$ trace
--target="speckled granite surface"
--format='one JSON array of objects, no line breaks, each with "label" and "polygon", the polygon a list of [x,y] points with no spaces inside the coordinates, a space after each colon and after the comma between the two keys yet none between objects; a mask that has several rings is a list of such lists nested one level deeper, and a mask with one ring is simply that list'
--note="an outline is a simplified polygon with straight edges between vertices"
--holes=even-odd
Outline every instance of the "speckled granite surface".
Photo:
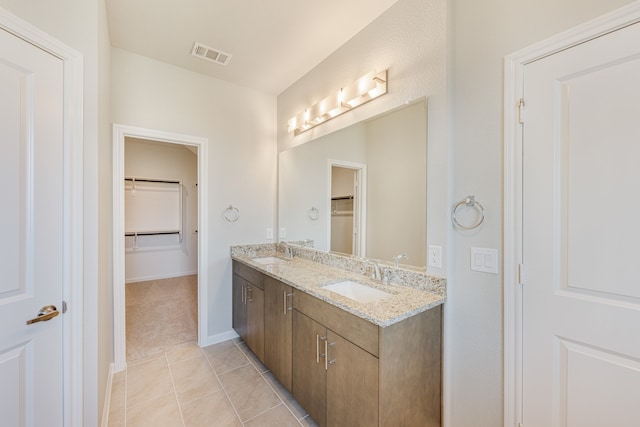
[{"label": "speckled granite surface", "polygon": [[[400,269],[394,271],[392,267],[380,265],[381,269],[386,270],[391,282],[387,284],[366,277],[366,260],[332,254],[304,247],[284,244],[262,244],[254,245],[232,246],[231,251],[232,259],[254,268],[297,289],[305,292],[382,327],[391,325],[428,309],[444,303],[446,292],[446,279],[408,270]],[[386,292],[392,295],[383,300],[371,303],[362,303],[327,290],[322,286],[345,280],[352,280]],[[270,256],[282,258],[285,262],[273,264],[262,264],[252,259]],[[293,252],[293,259],[285,259],[284,254],[287,247]]]}]

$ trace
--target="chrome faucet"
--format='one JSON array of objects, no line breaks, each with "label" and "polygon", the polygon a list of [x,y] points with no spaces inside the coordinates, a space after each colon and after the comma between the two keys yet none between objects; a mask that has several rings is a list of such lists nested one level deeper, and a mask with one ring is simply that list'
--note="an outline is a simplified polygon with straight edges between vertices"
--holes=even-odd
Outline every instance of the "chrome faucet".
[{"label": "chrome faucet", "polygon": [[291,247],[287,246],[285,246],[285,250],[284,257],[287,259],[292,259],[293,257],[293,252]]},{"label": "chrome faucet", "polygon": [[365,274],[367,270],[368,271],[369,266],[371,266],[371,275],[370,277],[375,280],[381,280],[382,278],[380,267],[377,261],[373,260],[367,260],[365,264],[365,270],[366,268]]},{"label": "chrome faucet", "polygon": [[394,270],[396,270],[398,269],[399,261],[402,259],[407,259],[409,258],[407,254],[403,253],[400,254],[394,257]]}]

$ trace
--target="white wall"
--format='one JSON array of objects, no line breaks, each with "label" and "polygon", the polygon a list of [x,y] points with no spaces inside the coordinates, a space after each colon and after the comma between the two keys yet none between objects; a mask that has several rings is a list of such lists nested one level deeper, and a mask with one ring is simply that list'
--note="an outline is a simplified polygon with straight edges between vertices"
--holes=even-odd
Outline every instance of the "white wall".
[{"label": "white wall", "polygon": [[125,142],[125,176],[132,177],[182,181],[182,221],[183,234],[181,242],[178,235],[138,236],[138,248],[133,249],[133,237],[125,237],[125,279],[126,283],[197,274],[198,258],[197,212],[198,207],[197,188],[197,157],[193,152],[181,145],[127,138]]},{"label": "white wall", "polygon": [[448,346],[446,363],[450,368],[447,376],[448,426],[492,427],[502,425],[503,414],[502,317],[502,275],[471,272],[469,268],[470,247],[502,248],[502,201],[503,57],[509,54],[630,2],[626,0],[531,0],[512,2],[497,0],[450,0],[452,4],[454,74],[452,82],[454,94],[453,187],[454,201],[474,193],[486,210],[487,216],[480,230],[468,233],[452,232],[453,253],[452,264],[448,272],[448,300],[446,304],[445,331]]},{"label": "white wall", "polygon": [[[83,341],[84,363],[84,406],[84,425],[97,425],[101,408],[98,396],[103,396],[106,383],[106,370],[111,357],[110,337],[108,328],[99,328],[99,314],[98,295],[111,285],[106,281],[98,281],[98,252],[99,248],[98,233],[99,200],[98,173],[99,165],[102,160],[98,158],[98,149],[104,144],[108,144],[102,125],[108,121],[108,115],[100,107],[108,93],[100,74],[104,72],[108,64],[105,52],[106,15],[103,11],[103,0],[0,0],[0,6],[80,52],[84,57],[84,103],[83,107],[84,141],[84,317],[85,328]],[[100,322],[108,320],[100,316]]]},{"label": "white wall", "polygon": [[[209,310],[208,336],[212,339],[231,330],[231,272],[230,245],[265,242],[265,228],[274,226],[276,167],[275,97],[188,71],[118,49],[113,49],[111,76],[112,119],[114,123],[208,138],[209,215],[208,222],[209,237],[208,264],[209,281],[207,285],[209,300],[205,303]],[[240,210],[240,219],[234,223],[225,222],[221,214],[231,203]]]}]

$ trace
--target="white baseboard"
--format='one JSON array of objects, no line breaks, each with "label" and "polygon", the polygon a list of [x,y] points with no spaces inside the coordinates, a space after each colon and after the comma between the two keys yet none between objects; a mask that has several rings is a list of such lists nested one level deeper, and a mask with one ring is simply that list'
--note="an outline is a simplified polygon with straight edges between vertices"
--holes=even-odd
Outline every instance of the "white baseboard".
[{"label": "white baseboard", "polygon": [[125,282],[126,284],[146,281],[166,279],[191,275],[197,275],[199,271],[195,270],[195,271],[182,272],[178,273],[173,273],[161,275],[141,276],[142,277],[125,278]]},{"label": "white baseboard", "polygon": [[114,363],[109,364],[109,370],[107,380],[103,409],[101,427],[106,427],[108,426],[110,407],[110,401],[112,388],[112,384],[114,371]]},{"label": "white baseboard", "polygon": [[231,330],[221,333],[207,337],[206,342],[200,344],[201,347],[205,347],[211,345],[226,341],[233,339],[239,336],[232,328]]}]

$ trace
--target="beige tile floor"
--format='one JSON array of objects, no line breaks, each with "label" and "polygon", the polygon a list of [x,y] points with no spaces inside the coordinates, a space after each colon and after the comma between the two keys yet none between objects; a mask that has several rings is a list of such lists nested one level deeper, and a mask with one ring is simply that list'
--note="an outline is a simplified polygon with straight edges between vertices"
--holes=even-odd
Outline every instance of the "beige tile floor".
[{"label": "beige tile floor", "polygon": [[202,349],[195,344],[197,329],[197,275],[126,284],[127,354],[128,369],[113,376],[108,425],[128,427],[147,426],[161,427],[230,426],[262,427],[315,426],[314,422],[247,347],[240,339],[232,340]]},{"label": "beige tile floor", "polygon": [[138,427],[142,426],[165,427],[235,426],[254,427],[269,427],[312,426],[316,425],[291,396],[258,360],[242,341],[236,339],[200,349],[194,342],[187,343],[158,355],[130,362],[126,371],[114,374],[109,413],[109,426]]}]

